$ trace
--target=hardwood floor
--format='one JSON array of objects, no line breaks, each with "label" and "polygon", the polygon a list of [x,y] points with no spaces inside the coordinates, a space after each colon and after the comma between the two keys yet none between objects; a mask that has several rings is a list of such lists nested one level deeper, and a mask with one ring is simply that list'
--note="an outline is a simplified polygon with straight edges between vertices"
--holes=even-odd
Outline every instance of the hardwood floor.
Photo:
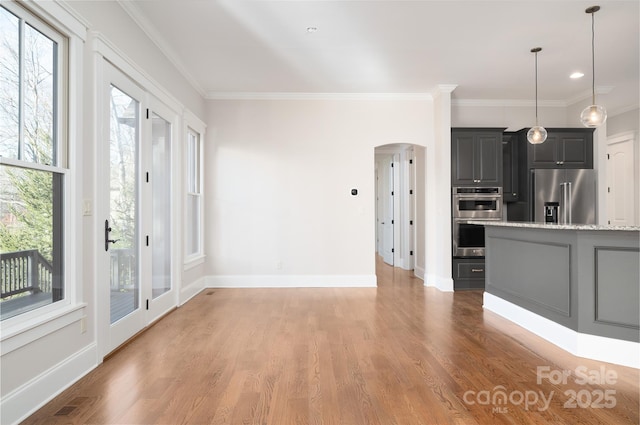
[{"label": "hardwood floor", "polygon": [[[482,311],[482,291],[446,293],[426,287],[409,273],[378,263],[378,288],[340,289],[208,289],[165,318],[29,418],[24,424],[355,424],[637,424],[639,420],[639,372],[635,369],[577,358],[491,312]],[[603,384],[582,382],[585,371],[595,379],[603,370],[609,381]],[[564,384],[555,380],[563,370],[573,371]],[[578,398],[575,409],[564,405],[571,401],[571,390]],[[537,368],[543,368],[545,373],[538,383]],[[610,407],[579,407],[592,404]]]}]

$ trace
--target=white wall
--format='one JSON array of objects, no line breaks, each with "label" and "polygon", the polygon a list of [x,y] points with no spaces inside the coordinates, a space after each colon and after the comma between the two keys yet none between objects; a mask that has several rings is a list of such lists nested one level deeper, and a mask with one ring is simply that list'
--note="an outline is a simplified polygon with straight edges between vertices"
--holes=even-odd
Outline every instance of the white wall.
[{"label": "white wall", "polygon": [[607,119],[607,136],[611,136],[622,133],[631,132],[640,133],[640,109],[637,107],[631,110],[612,116]]},{"label": "white wall", "polygon": [[[327,100],[210,100],[207,123],[211,143],[206,153],[207,217],[207,270],[213,286],[308,285],[344,286],[375,283],[375,220],[374,147],[391,143],[407,143],[425,146],[432,143],[432,105],[430,100]],[[350,194],[351,188],[358,188],[358,197]],[[293,279],[303,275],[307,280]]]},{"label": "white wall", "polygon": [[[504,127],[509,131],[516,131],[526,127],[532,127],[535,123],[535,109],[533,105],[528,105],[524,102],[514,102],[484,101],[473,102],[469,101],[457,101],[453,100],[451,114],[452,127]],[[567,127],[567,114],[565,106],[538,106],[539,125],[546,127]]]}]

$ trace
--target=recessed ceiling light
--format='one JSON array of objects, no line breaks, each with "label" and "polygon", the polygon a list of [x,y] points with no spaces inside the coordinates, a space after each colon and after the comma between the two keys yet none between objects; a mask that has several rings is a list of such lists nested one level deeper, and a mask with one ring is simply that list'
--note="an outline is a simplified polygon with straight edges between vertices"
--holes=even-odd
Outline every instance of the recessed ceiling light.
[{"label": "recessed ceiling light", "polygon": [[575,72],[570,75],[571,80],[572,79],[576,79],[581,78],[584,76],[584,73],[580,72]]},{"label": "recessed ceiling light", "polygon": [[307,27],[306,30],[309,33],[314,33],[318,31],[318,28],[317,27],[309,26],[311,27]]}]

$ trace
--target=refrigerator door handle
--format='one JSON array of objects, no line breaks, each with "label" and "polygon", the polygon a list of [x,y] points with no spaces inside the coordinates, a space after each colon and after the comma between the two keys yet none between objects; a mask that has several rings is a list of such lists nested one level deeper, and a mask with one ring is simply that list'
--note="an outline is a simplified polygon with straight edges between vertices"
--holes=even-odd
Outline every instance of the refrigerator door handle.
[{"label": "refrigerator door handle", "polygon": [[568,183],[565,183],[566,187],[567,199],[568,203],[566,205],[565,209],[568,210],[568,224],[572,224],[572,205],[573,201],[572,196],[572,184],[571,182],[567,182]]},{"label": "refrigerator door handle", "polygon": [[566,182],[564,182],[560,184],[561,197],[562,201],[561,210],[561,215],[562,217],[561,224],[566,224],[567,222],[567,206],[568,202],[567,197],[567,193]]}]

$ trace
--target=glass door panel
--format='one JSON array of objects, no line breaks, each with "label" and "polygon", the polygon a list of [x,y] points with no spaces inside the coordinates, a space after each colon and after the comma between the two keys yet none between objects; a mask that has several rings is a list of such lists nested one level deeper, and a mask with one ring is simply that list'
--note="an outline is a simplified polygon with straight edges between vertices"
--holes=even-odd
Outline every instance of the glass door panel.
[{"label": "glass door panel", "polygon": [[152,122],[152,222],[152,300],[171,290],[172,285],[171,278],[171,178],[171,123],[167,121],[155,113],[152,113]]},{"label": "glass door panel", "polygon": [[138,156],[140,132],[140,107],[139,102],[112,84],[110,88],[109,139],[110,163],[109,184],[109,237],[113,242],[109,248],[110,258],[110,323],[113,324],[137,310],[140,305],[138,246]]}]

